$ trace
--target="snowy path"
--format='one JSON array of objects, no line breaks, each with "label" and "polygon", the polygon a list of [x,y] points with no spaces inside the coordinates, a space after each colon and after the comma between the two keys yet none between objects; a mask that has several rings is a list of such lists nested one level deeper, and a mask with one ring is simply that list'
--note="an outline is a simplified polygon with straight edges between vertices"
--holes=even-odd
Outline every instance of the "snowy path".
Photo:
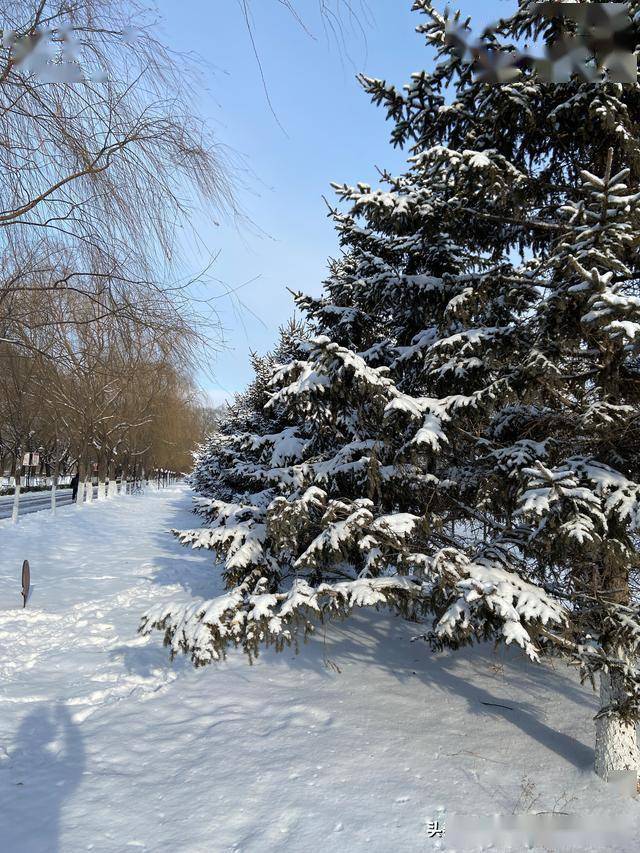
[{"label": "snowy path", "polygon": [[[44,515],[26,517],[14,528],[0,521],[0,850],[7,853],[117,853],[128,850],[215,853],[222,851],[365,851],[369,852],[449,850],[448,842],[427,837],[427,823],[439,817],[452,827],[458,815],[554,810],[582,814],[604,813],[600,825],[613,827],[623,814],[634,823],[612,849],[638,850],[639,805],[605,786],[590,773],[593,696],[563,669],[533,667],[514,654],[496,656],[486,649],[432,656],[421,645],[408,643],[412,627],[392,618],[360,618],[331,628],[296,654],[266,654],[251,668],[239,654],[218,667],[195,672],[185,659],[170,664],[158,638],[136,637],[139,614],[153,601],[211,594],[210,554],[183,549],[166,531],[173,526],[194,526],[189,493],[178,488],[60,512],[56,521]],[[20,610],[19,569],[26,556],[32,567],[33,595],[26,611]],[[503,849],[470,844],[457,850]],[[605,850],[600,841],[580,849]]]}]

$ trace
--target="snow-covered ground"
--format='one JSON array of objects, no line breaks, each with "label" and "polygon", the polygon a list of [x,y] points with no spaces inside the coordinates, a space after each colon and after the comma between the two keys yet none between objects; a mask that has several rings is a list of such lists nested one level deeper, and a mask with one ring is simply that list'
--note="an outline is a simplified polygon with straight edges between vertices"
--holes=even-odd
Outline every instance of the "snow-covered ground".
[{"label": "snow-covered ground", "polygon": [[[0,524],[0,850],[9,853],[63,853],[134,850],[191,853],[226,851],[403,851],[507,849],[505,842],[454,839],[466,816],[556,811],[579,815],[584,837],[567,841],[568,850],[640,850],[640,808],[637,801],[600,782],[591,772],[594,696],[563,667],[535,667],[516,653],[483,648],[435,656],[409,639],[416,628],[394,618],[369,614],[327,629],[296,653],[266,653],[251,667],[239,653],[218,666],[195,671],[185,658],[170,663],[158,637],[137,637],[138,616],[153,602],[212,594],[211,554],[182,548],[166,531],[198,524],[189,511],[191,496],[184,487],[60,510],[57,520],[43,514]],[[19,577],[23,558],[31,560],[33,592],[26,610],[21,609]],[[430,837],[429,821],[447,827],[444,838]],[[610,843],[595,832],[621,829]],[[545,849],[564,849],[559,835]],[[521,837],[508,849],[525,849]]]}]

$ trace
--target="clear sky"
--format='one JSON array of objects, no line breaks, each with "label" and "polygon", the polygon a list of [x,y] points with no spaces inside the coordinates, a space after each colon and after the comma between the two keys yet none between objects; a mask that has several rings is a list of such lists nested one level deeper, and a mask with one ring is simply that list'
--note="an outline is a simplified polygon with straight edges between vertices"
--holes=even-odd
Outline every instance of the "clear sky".
[{"label": "clear sky", "polygon": [[[178,51],[195,51],[204,61],[202,67],[208,93],[197,109],[207,118],[219,142],[228,147],[235,170],[238,199],[251,224],[198,222],[198,230],[211,253],[219,253],[211,273],[225,285],[214,285],[226,343],[213,366],[214,376],[202,380],[212,399],[219,401],[242,389],[250,378],[249,351],[265,352],[275,341],[278,327],[292,314],[293,304],[287,288],[318,294],[325,274],[327,258],[338,253],[337,242],[322,197],[331,197],[330,181],[376,183],[376,166],[394,171],[402,170],[404,156],[388,144],[390,125],[385,122],[384,111],[372,105],[354,78],[358,71],[402,85],[412,72],[428,66],[430,54],[414,30],[422,17],[410,11],[411,0],[350,0],[353,8],[360,9],[360,24],[352,23],[343,9],[345,47],[340,51],[335,37],[323,30],[317,0],[295,0],[311,35],[306,34],[278,0],[252,0],[253,32],[268,92],[266,96],[239,0],[158,0],[165,36]],[[513,0],[464,0],[458,3],[479,27],[511,10]],[[190,246],[185,259],[190,272],[204,263],[206,254]],[[223,288],[241,287],[234,298],[222,296]]]}]

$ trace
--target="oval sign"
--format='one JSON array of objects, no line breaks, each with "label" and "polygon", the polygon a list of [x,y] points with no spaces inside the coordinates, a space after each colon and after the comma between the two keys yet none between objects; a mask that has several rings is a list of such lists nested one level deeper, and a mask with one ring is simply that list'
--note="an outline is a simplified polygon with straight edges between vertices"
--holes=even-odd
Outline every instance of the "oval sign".
[{"label": "oval sign", "polygon": [[22,585],[23,607],[25,607],[28,599],[30,588],[30,568],[28,560],[25,559],[23,563],[22,570]]}]

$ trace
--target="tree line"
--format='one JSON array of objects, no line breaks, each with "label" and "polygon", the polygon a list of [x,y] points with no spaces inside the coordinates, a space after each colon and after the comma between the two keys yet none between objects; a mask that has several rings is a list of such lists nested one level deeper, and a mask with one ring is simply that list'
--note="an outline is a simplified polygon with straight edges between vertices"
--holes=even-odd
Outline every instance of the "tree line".
[{"label": "tree line", "polygon": [[[25,473],[39,474],[56,479],[77,472],[82,483],[96,478],[100,486],[117,478],[141,478],[161,469],[182,473],[191,469],[191,450],[211,426],[211,410],[203,404],[199,390],[152,338],[133,326],[128,337],[104,324],[83,327],[83,350],[72,351],[73,359],[61,365],[49,358],[27,356],[2,344],[3,371],[0,375],[0,469],[17,480]],[[37,464],[25,467],[23,463],[30,452]]]},{"label": "tree line", "polygon": [[198,77],[188,59],[174,54],[159,38],[147,8],[136,0],[13,0],[0,0],[0,170],[2,185],[0,234],[0,471],[19,476],[25,452],[39,451],[41,467],[52,476],[77,469],[83,481],[95,472],[100,480],[120,472],[134,476],[155,467],[188,470],[191,449],[201,436],[206,417],[194,379],[204,351],[209,350],[215,316],[210,303],[194,297],[201,276],[183,278],[179,234],[190,229],[195,209],[205,217],[234,206],[219,146],[190,106]]}]

